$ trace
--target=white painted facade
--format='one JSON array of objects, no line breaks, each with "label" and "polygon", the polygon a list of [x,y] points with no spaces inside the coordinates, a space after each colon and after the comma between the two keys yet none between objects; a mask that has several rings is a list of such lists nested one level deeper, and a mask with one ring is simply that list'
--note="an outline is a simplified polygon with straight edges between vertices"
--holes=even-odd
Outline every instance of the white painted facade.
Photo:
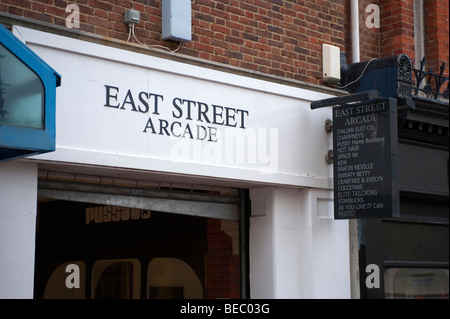
[{"label": "white painted facade", "polygon": [[0,299],[10,298],[14,299],[33,298],[35,249],[36,218],[37,188],[37,164],[33,163],[15,162],[0,163],[0,166],[0,253]]},{"label": "white painted facade", "polygon": [[331,108],[310,110],[311,101],[327,98],[331,95],[147,55],[16,26],[12,32],[24,42],[62,76],[62,86],[57,88],[56,107],[56,151],[24,160],[0,163],[0,237],[0,298],[32,298],[33,284],[36,206],[38,169],[121,176],[132,176],[152,180],[250,188],[251,209],[250,226],[250,291],[252,298],[351,298],[351,291],[349,222],[333,220],[332,166],[326,163],[324,155],[332,146],[332,137],[324,128],[325,121],[331,117]]}]

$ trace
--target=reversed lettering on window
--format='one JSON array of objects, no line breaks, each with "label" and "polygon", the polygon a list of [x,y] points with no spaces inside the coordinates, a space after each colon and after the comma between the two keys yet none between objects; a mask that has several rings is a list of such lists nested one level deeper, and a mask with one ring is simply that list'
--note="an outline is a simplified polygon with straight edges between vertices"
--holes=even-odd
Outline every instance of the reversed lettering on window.
[{"label": "reversed lettering on window", "polygon": [[105,206],[87,207],[85,213],[85,221],[87,225],[93,223],[97,224],[102,223],[117,222],[133,220],[138,220],[149,219],[151,214],[150,210],[143,210],[135,208],[120,207],[107,205]]}]

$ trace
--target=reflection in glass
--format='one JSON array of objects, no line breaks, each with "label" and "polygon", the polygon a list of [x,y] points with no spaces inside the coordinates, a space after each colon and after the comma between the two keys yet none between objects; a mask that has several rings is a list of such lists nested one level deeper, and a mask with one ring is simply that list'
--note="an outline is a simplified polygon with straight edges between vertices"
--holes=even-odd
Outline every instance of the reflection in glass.
[{"label": "reflection in glass", "polygon": [[39,77],[27,66],[4,46],[0,43],[0,125],[5,125],[27,127],[40,129],[44,129],[44,87]]},{"label": "reflection in glass", "polygon": [[[53,270],[47,282],[44,293],[43,298],[46,299],[85,299],[85,288],[86,268],[86,264],[82,261],[72,261],[70,262],[66,262],[59,265]],[[79,278],[80,288],[75,288],[69,289],[66,285],[66,281],[69,275],[66,271],[66,267],[70,264],[78,265],[80,271],[79,274]]]},{"label": "reflection in glass", "polygon": [[385,271],[385,285],[386,289],[385,296],[389,299],[449,299],[449,271],[446,269],[432,269],[410,268],[390,268]]},{"label": "reflection in glass", "polygon": [[202,285],[198,277],[192,267],[182,260],[177,258],[154,258],[150,263],[148,267],[147,277],[148,293],[148,299],[200,299],[204,297]]},{"label": "reflection in glass", "polygon": [[139,298],[140,284],[140,265],[139,261],[132,259],[128,260],[122,259],[124,260],[106,260],[98,261],[94,264],[92,282],[92,294],[95,299],[134,299]]}]

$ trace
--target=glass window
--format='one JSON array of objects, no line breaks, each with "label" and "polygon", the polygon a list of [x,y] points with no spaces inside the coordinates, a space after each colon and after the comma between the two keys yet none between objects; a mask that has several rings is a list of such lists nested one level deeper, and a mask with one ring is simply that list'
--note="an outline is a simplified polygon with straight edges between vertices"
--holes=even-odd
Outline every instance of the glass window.
[{"label": "glass window", "polygon": [[385,296],[389,299],[449,299],[449,269],[433,269],[411,268],[390,268],[385,271]]},{"label": "glass window", "polygon": [[43,129],[44,127],[44,107],[45,103],[44,98],[44,87],[39,77],[32,70],[0,43],[0,125],[16,126]]},{"label": "glass window", "polygon": [[203,290],[202,285],[198,277],[192,268],[185,262],[177,258],[153,258],[148,267],[147,278],[147,284],[148,288],[147,295],[148,299],[199,299],[203,298]]},{"label": "glass window", "polygon": [[97,299],[136,299],[140,298],[140,262],[136,259],[122,259],[120,260],[105,260],[97,261],[94,265],[92,273],[92,298]]}]

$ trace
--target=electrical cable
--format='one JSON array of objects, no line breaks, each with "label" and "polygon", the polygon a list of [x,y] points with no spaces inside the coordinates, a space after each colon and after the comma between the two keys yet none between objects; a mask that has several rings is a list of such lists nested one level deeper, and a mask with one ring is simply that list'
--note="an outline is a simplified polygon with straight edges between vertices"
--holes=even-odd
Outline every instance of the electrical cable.
[{"label": "electrical cable", "polygon": [[177,52],[181,47],[183,44],[181,41],[179,45],[175,50],[171,50],[170,48],[160,45],[147,45],[139,41],[136,36],[135,31],[135,25],[134,23],[130,23],[129,26],[129,35],[127,41],[128,43],[130,40],[131,36],[140,44],[149,47],[160,48],[166,50],[167,50],[173,53]]},{"label": "electrical cable", "polygon": [[368,61],[368,62],[361,73],[359,77],[355,80],[349,83],[344,86],[340,87],[342,86],[336,86],[336,88],[341,89],[346,88],[346,87],[355,83],[359,81],[364,74],[364,73],[366,70],[368,66],[372,61],[376,60],[376,58],[372,58],[372,59]]},{"label": "electrical cable", "polygon": [[132,35],[132,29],[129,24],[129,32],[127,42],[129,42]]}]

